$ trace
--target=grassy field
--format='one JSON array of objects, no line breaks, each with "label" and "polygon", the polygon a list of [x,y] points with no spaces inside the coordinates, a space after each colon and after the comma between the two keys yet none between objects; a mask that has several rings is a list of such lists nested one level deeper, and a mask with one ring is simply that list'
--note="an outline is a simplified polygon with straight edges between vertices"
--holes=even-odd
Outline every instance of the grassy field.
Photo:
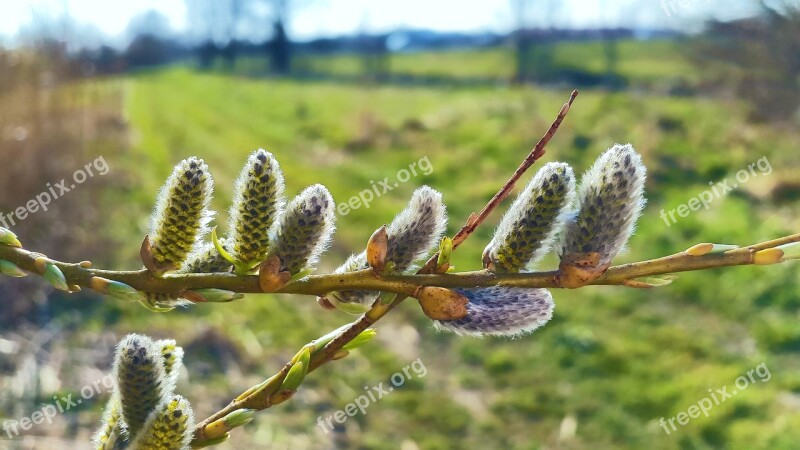
[{"label": "grassy field", "polygon": [[[511,80],[514,76],[514,53],[510,47],[495,47],[486,49],[419,52],[393,54],[389,66],[393,74],[438,78],[454,78],[458,80]],[[681,43],[669,40],[653,41],[621,40],[616,45],[618,63],[615,69],[617,74],[633,84],[650,84],[671,80],[695,80],[692,67],[681,52]],[[553,68],[577,70],[587,74],[604,75],[608,69],[605,57],[605,45],[601,42],[570,42],[535,46],[531,51],[531,60],[535,63],[546,57]],[[317,55],[301,56],[296,63],[299,69],[338,76],[358,76],[363,67],[357,54],[338,54],[323,57]]]},{"label": "grassy field", "polygon": [[[262,413],[223,448],[509,448],[792,449],[800,438],[800,267],[789,264],[775,267],[750,267],[683,275],[670,286],[654,290],[600,287],[554,292],[557,306],[553,322],[530,336],[513,340],[462,338],[437,332],[413,303],[405,304],[378,326],[379,340],[313,374],[292,401]],[[216,183],[217,223],[225,229],[232,182],[250,151],[261,146],[276,154],[285,173],[289,196],[318,181],[328,186],[337,202],[343,202],[380,180],[396,181],[398,171],[425,160],[432,169],[385,193],[371,204],[339,217],[335,243],[318,271],[330,271],[352,252],[360,250],[369,234],[401,209],[416,186],[428,184],[443,192],[449,210],[451,234],[500,187],[552,120],[569,91],[516,88],[431,89],[237,78],[177,68],[125,78],[125,113],[131,132],[130,150],[105,155],[110,166],[133,178],[117,223],[108,225],[126,245],[118,249],[120,268],[133,268],[155,194],[176,161],[194,154],[207,160]],[[746,244],[799,230],[797,179],[800,162],[797,130],[747,123],[744,105],[705,98],[670,98],[647,93],[583,91],[542,161],[567,161],[580,174],[611,144],[631,142],[648,165],[647,207],[622,262],[665,255],[704,241]],[[195,307],[165,314],[151,314],[133,304],[90,302],[101,314],[85,324],[87,331],[141,332],[175,339],[185,348],[188,371],[177,389],[191,400],[200,418],[226,403],[233,395],[279,368],[303,343],[351,319],[346,314],[321,310],[311,297],[250,296],[233,304]],[[317,427],[317,417],[326,417],[419,358],[427,370],[328,434]],[[668,435],[659,427],[659,418],[669,419],[710,395],[709,389],[735,389],[735,380],[763,363],[771,377],[757,377],[745,390]],[[659,215],[682,204],[759,160],[765,161],[732,193],[714,199],[710,206],[668,225]],[[454,255],[459,271],[480,268],[480,255],[498,218],[497,214]],[[622,63],[643,77],[683,70],[681,64]],[[493,70],[498,55],[480,54],[470,75]],[[84,417],[79,433],[86,436],[91,428]],[[552,269],[556,259],[550,256],[540,268]],[[63,299],[66,309],[80,300]]]}]

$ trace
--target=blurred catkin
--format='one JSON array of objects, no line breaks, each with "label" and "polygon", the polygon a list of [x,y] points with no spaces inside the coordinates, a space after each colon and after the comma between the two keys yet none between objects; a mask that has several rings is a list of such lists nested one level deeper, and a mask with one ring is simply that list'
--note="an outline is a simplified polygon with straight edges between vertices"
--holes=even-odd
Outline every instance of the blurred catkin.
[{"label": "blurred catkin", "polygon": [[134,437],[141,430],[149,415],[171,390],[171,386],[165,375],[164,360],[161,350],[150,338],[142,335],[131,334],[125,337],[118,345],[114,366],[114,370],[121,407],[122,415],[129,436]]},{"label": "blurred catkin", "polygon": [[561,231],[571,212],[575,195],[575,181],[572,169],[566,163],[547,163],[534,177],[515,200],[500,222],[493,238],[484,251],[483,257],[484,267],[495,272],[517,272],[536,262],[549,252],[555,240],[557,233]]},{"label": "blurred catkin", "polygon": [[213,181],[204,160],[192,157],[180,162],[175,168],[160,192],[151,220],[149,237],[153,259],[159,269],[168,270],[176,270],[180,268],[189,254],[207,231],[207,225],[213,215],[209,208],[213,187]]},{"label": "blurred catkin", "polygon": [[458,288],[453,290],[467,297],[469,301],[467,305],[468,314],[465,318],[448,321],[435,321],[436,328],[449,330],[461,335],[482,335],[513,336],[531,332],[543,325],[551,319],[554,306],[551,294],[547,289],[538,289],[496,286],[482,288]]},{"label": "blurred catkin", "polygon": [[608,267],[612,260],[625,246],[635,227],[636,222],[645,203],[644,196],[644,184],[646,176],[646,169],[639,155],[631,145],[618,145],[614,146],[601,155],[590,169],[583,175],[578,192],[578,213],[574,220],[568,223],[564,234],[562,248],[562,261],[571,255],[596,253],[598,258],[595,266],[601,269]]},{"label": "blurred catkin", "polygon": [[159,404],[155,410],[151,413],[138,436],[132,442],[130,448],[134,450],[178,450],[187,449],[193,435],[194,419],[192,408],[188,401],[179,395],[172,395],[171,397]]},{"label": "blurred catkin", "polygon": [[335,205],[332,197],[327,188],[317,183],[307,188],[290,202],[280,220],[275,234],[270,253],[281,259],[281,271],[286,271],[294,275],[312,267],[318,260],[322,252],[328,247],[335,228]]},{"label": "blurred catkin", "polygon": [[247,267],[253,267],[266,258],[269,250],[271,232],[276,219],[280,214],[283,204],[284,179],[277,161],[272,154],[261,148],[251,154],[235,183],[233,204],[230,213],[230,227],[231,255]]}]

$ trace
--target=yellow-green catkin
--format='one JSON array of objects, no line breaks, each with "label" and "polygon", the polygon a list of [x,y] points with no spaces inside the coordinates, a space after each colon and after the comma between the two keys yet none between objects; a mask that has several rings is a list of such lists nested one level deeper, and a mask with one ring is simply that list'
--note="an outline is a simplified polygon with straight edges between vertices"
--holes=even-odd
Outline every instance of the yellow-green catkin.
[{"label": "yellow-green catkin", "polygon": [[[230,272],[232,265],[220,254],[212,243],[206,242],[199,246],[189,255],[180,272],[185,273],[215,273]],[[220,242],[222,246],[226,251],[230,251],[231,247],[229,239],[221,239]]]},{"label": "yellow-green catkin", "polygon": [[152,216],[149,236],[152,255],[157,267],[166,270],[179,270],[189,254],[201,240],[208,230],[207,225],[213,215],[209,208],[213,189],[213,181],[206,165],[202,159],[191,157],[180,162],[176,167],[159,193],[157,203]]},{"label": "yellow-green catkin", "polygon": [[571,212],[575,196],[575,181],[572,169],[566,163],[547,163],[533,178],[515,200],[499,224],[493,238],[484,251],[483,257],[484,267],[495,272],[518,272],[537,262],[550,251],[557,235],[562,229]]},{"label": "yellow-green catkin", "polygon": [[468,315],[461,319],[435,322],[437,328],[451,331],[463,335],[475,335],[514,336],[531,332],[540,327],[552,318],[554,304],[551,293],[546,289],[539,289],[497,286],[482,288],[458,288],[453,290],[465,296],[470,301],[467,305]]},{"label": "yellow-green catkin", "polygon": [[164,363],[165,375],[169,385],[174,386],[181,368],[184,354],[182,347],[176,345],[176,341],[172,339],[156,340],[155,345],[160,349]]},{"label": "yellow-green catkin", "polygon": [[258,149],[250,155],[235,184],[233,205],[230,211],[230,227],[231,255],[246,267],[253,267],[265,259],[268,253],[270,244],[270,236],[277,218],[280,214],[283,206],[284,179],[277,161],[272,154],[262,149]]},{"label": "yellow-green catkin", "polygon": [[[415,190],[406,208],[396,215],[387,228],[388,238],[386,256],[386,271],[403,273],[411,270],[414,262],[428,255],[437,247],[446,228],[447,222],[446,208],[443,202],[441,193],[427,186],[423,186]],[[344,311],[357,314],[367,309],[380,294],[374,291],[354,290],[346,290],[329,293],[326,298],[338,308]],[[369,267],[365,251],[348,258],[334,273],[346,273],[365,269]]]},{"label": "yellow-green catkin", "polygon": [[178,395],[173,395],[165,401],[159,404],[147,420],[139,434],[132,440],[130,448],[134,450],[182,450],[187,448],[192,438],[194,425],[194,416],[190,403],[184,398]]},{"label": "yellow-green catkin", "polygon": [[294,275],[311,268],[315,265],[321,254],[328,246],[335,230],[335,204],[331,195],[326,187],[316,184],[307,188],[290,202],[280,220],[273,240],[271,254],[280,257],[281,265],[281,271],[286,271]]},{"label": "yellow-green catkin", "polygon": [[622,145],[618,144],[603,153],[589,170],[583,175],[578,192],[578,213],[574,220],[568,222],[564,234],[562,246],[562,257],[583,253],[598,253],[598,267],[607,267],[611,261],[625,246],[635,227],[636,222],[645,203],[644,194],[644,184],[646,176],[646,169],[639,155],[631,145]]},{"label": "yellow-green catkin", "polygon": [[123,420],[126,426],[127,432],[130,437],[136,436],[142,428],[148,417],[163,400],[167,393],[171,392],[171,387],[165,375],[164,360],[161,350],[148,336],[132,334],[125,337],[118,345],[115,356],[114,371]]},{"label": "yellow-green catkin", "polygon": [[107,404],[104,411],[100,427],[93,437],[93,448],[96,450],[114,450],[116,445],[117,441],[121,439],[122,431],[120,419],[121,419],[121,407],[118,393],[114,391]]}]

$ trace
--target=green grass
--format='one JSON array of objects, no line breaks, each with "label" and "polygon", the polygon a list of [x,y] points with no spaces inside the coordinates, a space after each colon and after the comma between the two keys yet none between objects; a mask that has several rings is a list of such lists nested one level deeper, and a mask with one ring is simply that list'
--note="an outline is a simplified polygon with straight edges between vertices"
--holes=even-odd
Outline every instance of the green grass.
[{"label": "green grass", "polygon": [[[315,448],[331,446],[331,437],[317,428],[317,417],[331,414],[419,357],[428,371],[339,427],[338,446],[360,448],[509,448],[792,449],[800,437],[800,413],[795,405],[800,394],[800,281],[797,264],[684,274],[670,286],[648,291],[603,286],[554,293],[557,305],[554,321],[532,335],[516,339],[470,339],[437,333],[411,300],[379,324],[377,341],[312,374],[293,400],[263,413],[222,448]],[[124,268],[137,267],[136,254],[156,192],[177,161],[192,154],[206,159],[217,185],[214,202],[221,231],[225,230],[233,180],[250,151],[261,146],[276,154],[285,173],[288,196],[317,181],[328,186],[337,202],[343,202],[384,178],[395,181],[398,171],[425,157],[434,169],[382,195],[370,206],[338,218],[336,241],[319,268],[328,272],[352,252],[359,251],[373,230],[393,217],[416,187],[426,183],[443,192],[451,218],[450,233],[494,194],[553,119],[569,91],[531,88],[409,88],[240,78],[176,68],[126,78],[126,113],[131,129],[131,150],[105,156],[111,168],[125,168],[132,178],[123,218],[109,227],[126,243]],[[648,93],[614,93],[583,91],[542,161],[567,161],[581,174],[611,144],[630,141],[642,154],[648,167],[647,207],[622,262],[654,257],[684,249],[700,241],[746,244],[800,229],[797,199],[775,203],[769,194],[782,183],[796,181],[800,163],[796,150],[799,132],[748,123],[743,105],[707,98],[670,98]],[[202,305],[166,314],[151,314],[132,304],[89,302],[64,297],[58,303],[104,313],[85,327],[90,331],[140,332],[177,339],[185,348],[190,377],[178,384],[202,418],[245,388],[276,371],[302,344],[351,319],[342,313],[323,311],[310,297],[250,296],[233,304]],[[493,50],[470,53],[397,55],[392,69],[423,74],[445,73],[465,77],[510,76],[509,54]],[[628,78],[658,83],[692,73],[676,53],[676,43],[622,42],[620,70]],[[658,213],[674,208],[762,157],[768,157],[773,173],[755,176],[738,190],[668,227]],[[773,376],[768,383],[759,382],[667,436],[657,421],[677,414],[764,362]],[[483,246],[489,241],[498,213],[453,255],[458,270],[478,269]],[[603,69],[596,44],[559,46],[555,60],[599,72]],[[354,61],[342,56],[319,62],[328,70],[354,71]],[[566,422],[577,422],[576,434],[559,436]],[[552,255],[541,266],[544,270],[556,266]]]},{"label": "green grass", "polygon": [[[391,54],[389,69],[393,74],[462,79],[494,79],[505,81],[513,79],[515,54],[510,47],[498,47],[489,49],[471,50],[434,51]],[[635,84],[682,79],[693,80],[693,69],[681,53],[680,43],[675,41],[650,41],[622,40],[615,45],[619,64],[615,69],[618,75]],[[550,58],[554,69],[571,69],[597,75],[605,74],[608,69],[605,54],[605,45],[601,42],[571,42],[554,44],[535,45],[531,51],[533,62],[546,55]],[[310,71],[341,76],[358,76],[363,69],[362,60],[355,54],[339,54],[321,57],[317,55],[301,56],[296,63],[298,68]]]}]

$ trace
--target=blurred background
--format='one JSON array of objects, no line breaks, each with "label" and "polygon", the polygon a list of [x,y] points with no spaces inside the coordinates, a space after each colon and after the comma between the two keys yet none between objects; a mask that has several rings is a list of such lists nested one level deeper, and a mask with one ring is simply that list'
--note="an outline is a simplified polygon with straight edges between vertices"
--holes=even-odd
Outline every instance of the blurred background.
[{"label": "blurred background", "polygon": [[[488,0],[484,2],[328,0],[174,0],[127,2],[57,0],[2,2],[0,12],[0,211],[26,247],[65,261],[92,260],[98,268],[139,268],[138,250],[158,188],[178,160],[194,154],[208,161],[216,184],[217,223],[225,228],[233,181],[249,153],[260,146],[276,154],[285,172],[288,196],[317,181],[326,185],[339,203],[426,158],[431,166],[374,201],[339,217],[336,241],[317,272],[331,271],[404,205],[414,188],[426,183],[442,191],[449,208],[451,234],[493,195],[548,126],[572,89],[582,91],[543,161],[567,161],[579,174],[613,143],[633,143],[648,165],[647,207],[622,262],[662,256],[702,242],[747,244],[795,232],[800,228],[800,5],[797,1],[645,0]],[[682,274],[671,286],[648,291],[606,286],[555,292],[555,319],[532,335],[513,340],[461,338],[438,332],[410,301],[379,324],[377,341],[314,373],[293,400],[264,412],[220,448],[287,449],[303,448],[426,449],[475,448],[546,449],[796,449],[800,436],[800,266],[787,264]],[[202,419],[248,387],[279,369],[304,343],[352,319],[343,313],[321,310],[312,297],[253,295],[233,304],[203,305],[163,314],[85,292],[66,296],[31,277],[0,280],[0,421],[17,420],[102,378],[110,369],[114,344],[129,331],[174,338],[184,347],[186,370],[177,386]],[[0,449],[87,448],[107,396],[104,392],[17,436],[2,432]],[[316,424],[418,358],[428,369],[328,434]],[[669,434],[659,425],[762,363],[772,375]],[[89,164],[102,160],[107,167],[23,219],[12,212]],[[499,213],[454,255],[458,270],[476,269]],[[661,217],[727,179],[738,185],[698,211],[670,220]],[[547,270],[558,264],[551,256],[540,267]]]}]

